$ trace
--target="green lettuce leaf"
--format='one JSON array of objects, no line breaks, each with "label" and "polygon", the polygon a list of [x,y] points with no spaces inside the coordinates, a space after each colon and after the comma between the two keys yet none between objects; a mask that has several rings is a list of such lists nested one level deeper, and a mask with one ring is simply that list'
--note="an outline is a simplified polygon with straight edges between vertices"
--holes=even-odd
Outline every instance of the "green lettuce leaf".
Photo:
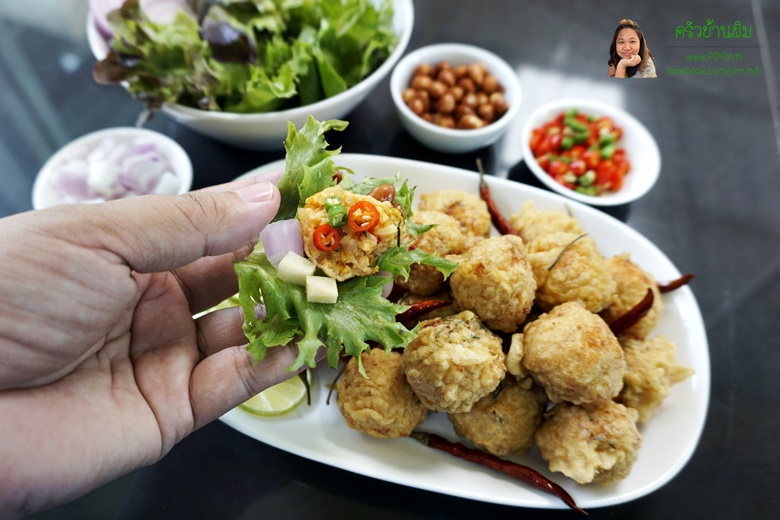
[{"label": "green lettuce leaf", "polygon": [[[360,358],[361,353],[370,349],[369,341],[376,341],[387,350],[397,347],[404,347],[416,336],[417,328],[410,330],[395,321],[395,315],[409,308],[391,302],[382,296],[382,287],[390,280],[382,276],[358,277],[339,283],[339,298],[337,304],[308,303],[303,287],[281,281],[264,254],[253,254],[246,260],[234,264],[239,282],[239,301],[245,317],[244,331],[250,341],[247,348],[256,360],[264,359],[268,348],[285,345],[295,339],[299,350],[298,356],[288,370],[296,370],[303,366],[315,367],[317,349],[326,345],[328,365],[336,368],[341,352],[356,358],[361,373],[365,375]],[[257,319],[254,306],[262,302],[266,309],[266,319]]]}]

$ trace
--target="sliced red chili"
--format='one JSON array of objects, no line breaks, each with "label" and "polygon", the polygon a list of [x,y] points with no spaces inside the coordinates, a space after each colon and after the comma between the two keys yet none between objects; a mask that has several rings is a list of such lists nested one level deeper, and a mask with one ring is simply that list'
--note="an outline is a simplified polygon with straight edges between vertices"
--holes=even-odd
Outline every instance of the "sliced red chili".
[{"label": "sliced red chili", "polygon": [[356,233],[361,232],[366,232],[370,231],[377,226],[380,220],[380,215],[379,211],[375,205],[367,201],[359,201],[352,206],[348,213],[348,224]]},{"label": "sliced red chili", "polygon": [[316,228],[313,233],[313,242],[316,248],[321,251],[328,252],[335,250],[338,246],[340,242],[340,236],[338,231],[332,227],[329,223],[325,223]]}]

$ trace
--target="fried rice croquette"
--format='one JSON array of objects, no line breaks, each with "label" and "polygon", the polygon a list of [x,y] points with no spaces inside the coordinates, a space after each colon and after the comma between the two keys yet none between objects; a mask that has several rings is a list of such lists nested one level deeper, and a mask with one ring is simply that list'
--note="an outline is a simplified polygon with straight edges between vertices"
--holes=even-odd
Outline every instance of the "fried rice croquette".
[{"label": "fried rice croquette", "polygon": [[[376,264],[380,256],[397,242],[398,229],[401,225],[401,233],[405,233],[406,223],[400,211],[388,201],[379,201],[373,197],[349,192],[338,186],[333,186],[307,198],[304,206],[298,210],[298,218],[306,256],[318,266],[328,276],[339,281],[343,281],[356,276],[366,276],[374,274],[379,270]],[[334,251],[321,251],[314,244],[313,236],[315,230],[321,225],[329,222],[324,202],[327,197],[337,197],[348,211],[357,202],[368,201],[378,209],[380,217],[378,224],[369,232],[355,232],[348,224],[336,230],[340,236],[339,246]]]},{"label": "fried rice croquette", "polygon": [[535,432],[541,421],[547,401],[543,390],[536,386],[526,389],[519,386],[510,374],[497,389],[478,401],[469,412],[448,414],[448,418],[452,424],[456,433],[470,441],[478,448],[498,456],[505,456],[513,453],[524,454],[532,447]]},{"label": "fried rice croquette", "polygon": [[674,343],[661,336],[655,336],[646,340],[622,336],[619,339],[624,351],[627,366],[624,377],[624,387],[616,400],[628,407],[636,409],[639,414],[639,422],[646,422],[656,414],[665,398],[669,395],[672,385],[683,381],[694,373],[692,369],[678,364],[676,357],[676,347]]},{"label": "fried rice croquette", "polygon": [[475,314],[469,311],[464,311],[456,315],[421,322],[418,336],[408,344],[402,357],[402,369],[412,389],[426,407],[432,410],[450,413],[467,412],[480,399],[496,389],[505,376],[506,366],[501,339],[482,324]]},{"label": "fried rice croquette", "polygon": [[536,289],[536,281],[526,257],[524,244],[521,238],[513,235],[490,237],[480,242],[457,258],[458,266],[450,277],[450,287],[454,298],[460,308],[474,312],[489,329],[510,333],[515,332],[522,324],[533,306]]},{"label": "fried rice croquette", "polygon": [[454,190],[442,190],[434,192],[426,193],[421,195],[417,211],[439,211],[449,215],[459,222],[463,234],[467,236],[482,237],[488,237],[490,233],[491,221],[486,203],[477,195],[470,193]]},{"label": "fried rice croquette", "polygon": [[581,484],[592,483],[609,484],[627,477],[633,464],[637,458],[642,439],[636,425],[637,411],[611,401],[602,401],[594,404],[579,406],[568,403],[558,403],[545,417],[535,436],[535,441],[542,458],[548,462],[550,471],[559,472]]},{"label": "fried rice croquette", "polygon": [[[603,320],[577,302],[570,302],[558,306],[525,326],[522,337],[522,365],[539,385],[543,387],[552,402],[567,401],[576,404],[590,403],[614,398],[622,388],[625,369],[625,361],[623,351],[617,339]],[[513,343],[512,348],[519,348]]]},{"label": "fried rice croquette", "polygon": [[604,319],[610,325],[629,311],[645,297],[648,289],[652,290],[654,297],[652,307],[644,317],[623,333],[640,338],[645,338],[657,325],[663,310],[663,303],[657,283],[652,275],[645,271],[630,259],[630,255],[626,253],[607,259],[607,266],[611,276],[616,283],[616,290],[607,308],[602,311],[601,315]]},{"label": "fried rice croquette", "polygon": [[537,282],[536,305],[543,310],[547,311],[560,304],[571,301],[580,302],[591,312],[598,313],[608,306],[616,289],[616,285],[611,276],[605,260],[599,252],[595,242],[590,236],[571,233],[557,232],[540,236],[527,243],[527,256]]},{"label": "fried rice croquette", "polygon": [[529,200],[524,203],[520,212],[510,215],[509,219],[512,227],[520,233],[520,235],[526,243],[542,235],[558,232],[573,233],[580,236],[584,231],[580,223],[576,218],[572,217],[561,211],[536,209],[533,201]]},{"label": "fried rice croquette", "polygon": [[387,354],[382,348],[374,348],[368,353],[362,353],[361,358],[367,377],[362,375],[354,358],[350,359],[344,373],[335,387],[338,393],[337,404],[347,424],[351,428],[375,437],[386,438],[396,438],[408,436],[427,417],[427,410],[413,392],[401,370],[401,354],[392,351]]},{"label": "fried rice croquette", "polygon": [[[421,211],[413,214],[411,220],[417,224],[433,225],[433,227],[409,243],[409,249],[419,249],[427,253],[443,257],[447,255],[462,253],[465,249],[466,240],[461,230],[459,223],[452,217],[439,211]],[[444,277],[435,267],[424,264],[411,264],[410,273],[406,281],[400,275],[395,281],[399,286],[413,293],[425,296],[433,294],[440,290],[444,281]]]}]

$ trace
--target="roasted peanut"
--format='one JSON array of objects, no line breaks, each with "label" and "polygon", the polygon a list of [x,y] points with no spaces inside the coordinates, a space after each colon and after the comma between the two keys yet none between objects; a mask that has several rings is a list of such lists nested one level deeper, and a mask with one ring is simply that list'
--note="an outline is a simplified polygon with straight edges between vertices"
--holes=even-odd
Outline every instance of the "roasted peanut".
[{"label": "roasted peanut", "polygon": [[416,67],[408,88],[403,91],[402,98],[414,113],[422,117],[427,121],[445,128],[474,129],[486,126],[502,116],[508,109],[502,86],[497,78],[491,74],[483,64],[479,63],[451,65],[448,61],[442,61],[434,65],[424,63]]}]

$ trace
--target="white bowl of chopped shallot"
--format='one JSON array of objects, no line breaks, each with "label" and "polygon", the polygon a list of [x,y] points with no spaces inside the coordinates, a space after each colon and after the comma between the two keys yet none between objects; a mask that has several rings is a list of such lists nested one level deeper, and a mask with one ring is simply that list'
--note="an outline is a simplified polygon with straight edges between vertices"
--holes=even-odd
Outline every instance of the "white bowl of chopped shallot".
[{"label": "white bowl of chopped shallot", "polygon": [[75,203],[95,203],[148,194],[181,194],[190,190],[193,174],[191,161],[182,147],[172,139],[158,132],[146,129],[130,127],[115,127],[89,133],[63,146],[41,168],[34,183],[32,198],[34,210],[62,204]]}]

